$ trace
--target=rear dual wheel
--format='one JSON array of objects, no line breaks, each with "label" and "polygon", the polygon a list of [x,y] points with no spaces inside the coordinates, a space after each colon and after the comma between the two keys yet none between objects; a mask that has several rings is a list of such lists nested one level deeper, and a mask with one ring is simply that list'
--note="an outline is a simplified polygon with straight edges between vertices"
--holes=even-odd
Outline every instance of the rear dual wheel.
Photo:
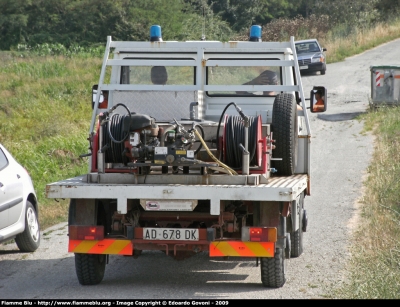
[{"label": "rear dual wheel", "polygon": [[299,204],[298,202],[299,210],[299,216],[298,214],[299,222],[298,220],[299,227],[298,229],[291,232],[291,257],[299,257],[303,252],[303,217],[305,213],[304,212],[304,193],[302,193],[299,198]]},{"label": "rear dual wheel", "polygon": [[76,272],[78,280],[81,285],[95,285],[101,282],[104,276],[105,271],[106,259],[107,256],[102,254],[83,254],[75,253],[75,264]]},{"label": "rear dual wheel", "polygon": [[279,215],[279,220],[280,220],[277,231],[278,237],[280,237],[276,243],[275,252],[273,257],[269,257],[261,258],[261,280],[264,287],[277,288],[281,287],[285,284],[286,280],[285,273],[285,259],[290,257],[290,233],[286,233],[286,217]]},{"label": "rear dual wheel", "polygon": [[264,287],[277,288],[281,287],[285,284],[286,280],[285,273],[285,251],[281,248],[277,248],[274,257],[268,258],[261,258],[261,280]]}]

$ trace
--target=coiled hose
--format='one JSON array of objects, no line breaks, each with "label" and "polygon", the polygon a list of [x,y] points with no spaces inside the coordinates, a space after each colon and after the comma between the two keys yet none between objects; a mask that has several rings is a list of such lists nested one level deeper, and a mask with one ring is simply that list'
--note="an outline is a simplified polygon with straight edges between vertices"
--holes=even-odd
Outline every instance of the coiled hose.
[{"label": "coiled hose", "polygon": [[[245,137],[245,128],[242,117],[238,116],[228,116],[226,122],[224,143],[226,148],[225,159],[225,163],[234,168],[238,168],[242,167],[242,151],[239,146],[240,142],[244,147]],[[258,125],[259,117],[253,117],[249,116],[248,141],[248,150],[250,155],[249,160],[251,165],[257,165],[257,159],[256,154],[257,141]]]},{"label": "coiled hose", "polygon": [[[128,116],[130,124],[132,118],[132,114],[127,106],[121,103],[119,103],[112,107],[109,111],[105,112],[105,116],[108,120],[104,124],[105,126],[103,130],[103,146],[106,146],[105,155],[105,163],[125,163],[123,154],[124,148],[124,141],[129,137],[129,131],[125,132],[124,136],[122,130],[123,126],[124,118]],[[112,114],[114,110],[119,106],[123,107],[127,111],[127,115],[120,116],[119,114]],[[112,113],[111,119],[108,119],[108,116]]]},{"label": "coiled hose", "polygon": [[[123,134],[122,128],[123,124],[123,120],[126,115],[113,114],[110,120],[106,123],[106,127],[103,130],[103,136],[104,144],[108,146],[108,148],[105,152],[105,163],[123,163],[123,154],[124,146],[123,142],[129,134],[127,134],[126,131],[124,136]],[[116,140],[120,140],[117,143]]]}]

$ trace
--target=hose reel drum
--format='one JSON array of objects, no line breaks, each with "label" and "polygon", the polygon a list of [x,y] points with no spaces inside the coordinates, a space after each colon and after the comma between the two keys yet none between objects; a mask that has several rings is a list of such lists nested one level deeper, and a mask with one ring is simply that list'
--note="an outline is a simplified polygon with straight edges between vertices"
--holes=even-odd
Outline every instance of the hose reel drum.
[{"label": "hose reel drum", "polygon": [[[226,164],[233,168],[241,168],[243,161],[243,149],[238,145],[241,144],[245,147],[245,123],[241,116],[232,116],[226,115],[225,117],[222,141],[223,159]],[[249,162],[249,166],[261,167],[262,163],[262,121],[261,116],[254,117],[248,116],[248,142]]]}]

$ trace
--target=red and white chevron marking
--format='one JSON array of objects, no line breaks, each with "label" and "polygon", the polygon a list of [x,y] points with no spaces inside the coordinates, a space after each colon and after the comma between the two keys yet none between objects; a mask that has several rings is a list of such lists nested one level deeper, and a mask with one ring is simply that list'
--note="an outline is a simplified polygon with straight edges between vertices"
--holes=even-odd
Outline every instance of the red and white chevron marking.
[{"label": "red and white chevron marking", "polygon": [[381,85],[381,74],[378,70],[375,74],[376,75],[375,79],[376,83],[376,87],[380,87]]}]

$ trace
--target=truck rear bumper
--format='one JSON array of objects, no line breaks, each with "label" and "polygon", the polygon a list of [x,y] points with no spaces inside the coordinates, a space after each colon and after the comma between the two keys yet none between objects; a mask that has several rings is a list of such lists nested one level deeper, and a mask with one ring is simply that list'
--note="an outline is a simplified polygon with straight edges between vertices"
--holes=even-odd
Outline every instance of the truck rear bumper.
[{"label": "truck rear bumper", "polygon": [[[276,201],[289,202],[295,200],[297,196],[307,188],[308,178],[307,174],[302,174],[284,177],[277,177],[269,178],[266,184],[262,184],[257,180],[250,182],[241,178],[232,178],[232,180],[237,180],[236,184],[227,184],[222,181],[217,185],[218,179],[204,180],[204,184],[165,184],[135,183],[134,174],[123,174],[126,178],[127,182],[117,184],[107,179],[109,174],[103,174],[97,177],[99,183],[91,182],[88,178],[91,174],[81,176],[49,184],[46,187],[46,198],[53,198],[84,199],[117,199],[117,209],[120,214],[126,214],[127,210],[127,199],[134,199],[163,200],[210,200],[210,214],[215,215],[220,215],[220,201],[225,200],[260,201]],[[250,177],[248,176],[227,176],[229,177]],[[226,180],[227,175],[220,177]],[[118,174],[120,178],[122,174]]]},{"label": "truck rear bumper", "polygon": [[275,249],[275,242],[253,242],[231,241],[216,241],[210,243],[209,249],[209,253],[210,257],[223,257],[227,256],[234,257],[274,257]]},{"label": "truck rear bumper", "polygon": [[133,245],[131,240],[117,239],[90,240],[73,240],[69,239],[68,252],[78,253],[93,254],[104,254],[127,255],[132,255],[133,251]]},{"label": "truck rear bumper", "polygon": [[74,253],[95,254],[124,255],[133,255],[135,250],[160,250],[165,251],[167,255],[171,252],[175,257],[178,251],[189,251],[197,253],[204,251],[208,251],[210,257],[274,257],[275,247],[275,242],[253,242],[231,241],[217,241],[211,242],[203,241],[199,241],[195,243],[181,242],[177,243],[165,242],[160,241],[151,243],[140,243],[134,244],[131,240],[119,239],[105,239],[101,240],[69,240],[68,252]]},{"label": "truck rear bumper", "polygon": [[[176,256],[178,251],[198,253],[199,252],[208,251],[210,257],[273,257],[277,238],[276,229],[271,227],[269,234],[268,242],[262,241],[258,242],[250,241],[243,241],[239,239],[215,239],[215,229],[198,229],[199,233],[198,240],[194,241],[164,240],[149,240],[143,238],[143,228],[136,227],[134,233],[135,239],[123,238],[102,238],[97,240],[89,239],[81,239],[79,229],[88,228],[85,226],[73,225],[69,227],[69,241],[68,252],[76,253],[95,254],[134,255],[135,251],[152,250],[158,250],[165,251],[166,255],[172,254]],[[102,225],[96,228],[102,229]]]}]

